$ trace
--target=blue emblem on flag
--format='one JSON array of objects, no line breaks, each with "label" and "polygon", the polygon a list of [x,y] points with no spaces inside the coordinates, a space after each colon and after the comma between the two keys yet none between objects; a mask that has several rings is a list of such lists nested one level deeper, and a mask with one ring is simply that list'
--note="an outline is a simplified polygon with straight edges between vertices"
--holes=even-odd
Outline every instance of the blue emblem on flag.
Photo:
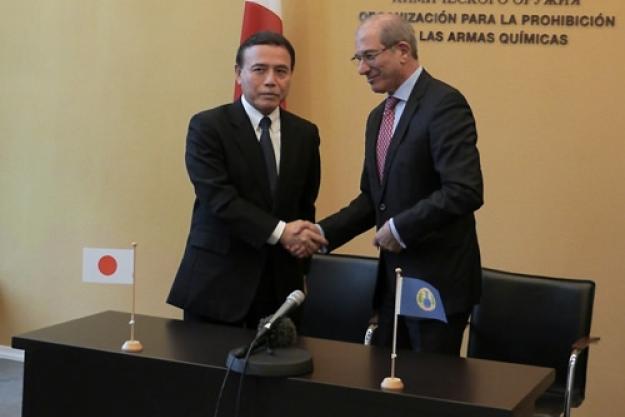
[{"label": "blue emblem on flag", "polygon": [[420,279],[407,277],[401,277],[398,289],[397,300],[399,304],[396,309],[397,314],[421,318],[434,319],[442,321],[446,323],[447,320],[443,304],[438,290],[428,283]]}]

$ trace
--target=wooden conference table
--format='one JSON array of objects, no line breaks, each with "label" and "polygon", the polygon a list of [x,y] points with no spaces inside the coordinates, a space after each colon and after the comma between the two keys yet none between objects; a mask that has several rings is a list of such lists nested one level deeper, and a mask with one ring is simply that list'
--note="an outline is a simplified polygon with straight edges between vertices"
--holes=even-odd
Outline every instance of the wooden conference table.
[{"label": "wooden conference table", "polygon": [[[213,416],[215,403],[226,370],[225,359],[230,349],[249,343],[254,333],[249,330],[140,315],[136,316],[136,337],[144,344],[144,351],[137,354],[123,353],[120,348],[129,335],[129,313],[108,311],[16,336],[12,340],[13,347],[25,350],[22,417],[71,416],[90,417],[109,416]],[[299,377],[283,378],[245,377],[241,397],[240,416],[245,417],[281,416],[322,417],[340,416],[377,417],[461,416],[468,417],[531,416],[536,399],[553,383],[555,373],[552,369],[482,360],[450,357],[401,351],[397,360],[396,374],[404,380],[405,388],[401,393],[383,392],[378,385],[389,372],[389,350],[375,347],[314,338],[300,337],[297,344],[311,353],[314,363],[314,372]],[[221,402],[219,416],[233,416],[239,374],[231,373]]]}]

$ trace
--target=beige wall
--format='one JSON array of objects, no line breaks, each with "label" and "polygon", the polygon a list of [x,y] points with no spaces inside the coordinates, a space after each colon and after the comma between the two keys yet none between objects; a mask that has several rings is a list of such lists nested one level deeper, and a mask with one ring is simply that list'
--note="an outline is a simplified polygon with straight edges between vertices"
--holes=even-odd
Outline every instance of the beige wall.
[{"label": "beige wall", "polygon": [[[233,55],[239,39],[242,1],[212,0],[157,2],[151,0],[92,2],[73,0],[35,1],[0,0],[0,344],[8,345],[13,334],[108,309],[128,310],[131,295],[127,287],[81,284],[81,249],[86,246],[120,247],[139,242],[137,264],[138,312],[178,318],[180,312],[163,304],[186,238],[192,198],[182,159],[187,121],[192,113],[231,100]],[[625,346],[625,311],[621,301],[625,292],[625,148],[622,104],[625,93],[625,32],[619,19],[614,29],[570,28],[554,30],[569,33],[570,45],[563,47],[447,44],[420,43],[420,57],[429,72],[464,91],[477,117],[487,202],[477,215],[484,266],[530,273],[595,279],[597,290],[593,333],[604,339],[592,350],[587,401],[576,415],[621,416],[625,411],[621,397],[625,362],[620,354]],[[323,181],[318,214],[325,215],[345,204],[356,192],[363,154],[363,124],[368,110],[382,98],[371,93],[348,59],[353,52],[353,35],[359,10],[420,10],[420,6],[393,5],[391,1],[283,0],[285,31],[299,52],[289,108],[317,122],[322,132]],[[608,14],[625,17],[622,0],[608,0],[574,9],[547,9],[543,12]],[[374,254],[368,235],[343,248],[346,253]],[[446,6],[447,11],[491,12],[487,9]],[[492,30],[482,25],[471,30]]]}]

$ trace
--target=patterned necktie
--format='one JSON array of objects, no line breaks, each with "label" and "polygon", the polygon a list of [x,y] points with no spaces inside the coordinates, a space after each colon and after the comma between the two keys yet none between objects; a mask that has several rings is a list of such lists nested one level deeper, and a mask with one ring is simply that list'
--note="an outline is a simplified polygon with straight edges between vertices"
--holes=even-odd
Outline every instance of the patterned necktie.
[{"label": "patterned necktie", "polygon": [[389,147],[393,133],[394,117],[394,108],[400,100],[390,95],[386,100],[383,116],[378,135],[376,150],[378,175],[381,183],[382,183],[384,167],[387,151]]},{"label": "patterned necktie", "polygon": [[261,128],[260,143],[266,166],[272,196],[273,194],[274,196],[277,183],[277,169],[275,155],[270,135],[269,129],[271,125],[271,119],[266,116],[260,120],[259,127]]}]

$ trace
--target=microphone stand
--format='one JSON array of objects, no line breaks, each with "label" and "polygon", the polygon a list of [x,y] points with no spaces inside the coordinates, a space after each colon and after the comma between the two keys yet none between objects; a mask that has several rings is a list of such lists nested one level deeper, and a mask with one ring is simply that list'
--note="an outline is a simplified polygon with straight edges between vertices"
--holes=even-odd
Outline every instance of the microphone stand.
[{"label": "microphone stand", "polygon": [[312,358],[310,354],[307,350],[289,345],[294,342],[294,338],[288,345],[281,345],[271,346],[270,333],[272,327],[268,328],[263,326],[249,345],[236,348],[230,351],[226,360],[226,365],[232,368],[236,372],[247,375],[277,377],[284,376],[293,376],[300,375],[312,372]]}]

